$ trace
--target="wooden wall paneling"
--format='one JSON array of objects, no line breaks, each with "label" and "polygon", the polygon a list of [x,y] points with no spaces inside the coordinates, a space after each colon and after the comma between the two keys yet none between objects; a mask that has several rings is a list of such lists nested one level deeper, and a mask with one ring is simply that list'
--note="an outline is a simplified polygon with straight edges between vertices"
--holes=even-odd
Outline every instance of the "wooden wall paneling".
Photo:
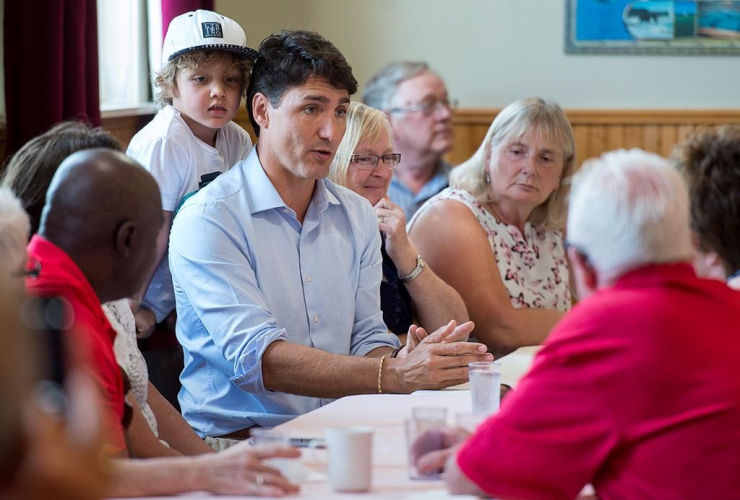
[{"label": "wooden wall paneling", "polygon": [[573,127],[575,140],[576,156],[576,164],[578,168],[584,161],[588,159],[588,147],[589,127],[585,125],[577,125]]},{"label": "wooden wall paneling", "polygon": [[687,138],[691,134],[698,128],[694,125],[679,125],[677,132],[677,142],[681,142]]},{"label": "wooden wall paneling", "polygon": [[643,133],[644,127],[637,125],[624,125],[624,137],[622,147],[626,149],[639,148],[643,148]]},{"label": "wooden wall paneling", "polygon": [[446,155],[446,160],[453,165],[457,165],[464,161],[468,152],[472,150],[474,141],[472,137],[473,127],[474,126],[465,124],[453,127],[453,132],[454,140],[452,150]]},{"label": "wooden wall paneling", "polygon": [[606,128],[606,144],[605,151],[610,151],[616,149],[623,148],[625,142],[624,125],[607,125]]},{"label": "wooden wall paneling", "polygon": [[490,126],[490,124],[486,125],[479,124],[474,126],[472,135],[473,141],[473,152],[477,150],[484,140]]},{"label": "wooden wall paneling", "polygon": [[[675,144],[700,126],[716,126],[726,124],[740,124],[740,110],[625,110],[573,109],[565,111],[576,135],[576,151],[578,163],[612,149],[639,147],[665,156],[669,155]],[[453,164],[458,164],[468,159],[476,150],[482,141],[489,126],[499,110],[495,109],[460,109],[455,111],[452,121],[456,144],[446,158]],[[103,113],[102,126],[113,133],[125,148],[133,135],[153,117],[155,110],[151,107],[138,109]],[[246,109],[242,107],[234,120],[248,131],[254,140],[255,136],[249,123]],[[4,156],[5,138],[5,126],[0,123],[0,158]]]},{"label": "wooden wall paneling", "polygon": [[103,118],[101,121],[101,127],[111,133],[120,142],[124,152],[134,135],[142,128],[153,118],[154,114],[142,114],[133,116],[122,116]]},{"label": "wooden wall paneling", "polygon": [[678,127],[675,125],[661,125],[660,130],[660,141],[658,153],[663,157],[667,157],[670,153],[677,142],[678,134]]},{"label": "wooden wall paneling", "polygon": [[638,126],[641,132],[642,140],[642,144],[641,146],[644,150],[657,153],[659,152],[660,142],[660,128],[656,125],[648,125],[644,126]]},{"label": "wooden wall paneling", "polygon": [[600,156],[606,149],[606,125],[595,125],[590,127],[587,158],[595,158]]}]

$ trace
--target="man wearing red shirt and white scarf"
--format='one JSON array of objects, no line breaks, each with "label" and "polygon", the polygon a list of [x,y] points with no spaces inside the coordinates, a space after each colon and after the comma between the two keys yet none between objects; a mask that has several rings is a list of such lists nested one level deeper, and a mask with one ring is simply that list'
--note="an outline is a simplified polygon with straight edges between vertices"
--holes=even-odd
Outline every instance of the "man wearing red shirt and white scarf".
[{"label": "man wearing red shirt and white scarf", "polygon": [[679,175],[663,158],[637,150],[610,152],[584,166],[573,183],[568,220],[569,253],[581,302],[554,328],[530,370],[496,416],[486,421],[463,445],[418,458],[419,468],[432,471],[446,460],[447,486],[453,493],[487,494],[497,498],[571,500],[585,484],[592,483],[600,500],[740,498],[740,332],[737,321],[740,294],[719,281],[698,279],[689,263],[692,256],[687,189]]}]

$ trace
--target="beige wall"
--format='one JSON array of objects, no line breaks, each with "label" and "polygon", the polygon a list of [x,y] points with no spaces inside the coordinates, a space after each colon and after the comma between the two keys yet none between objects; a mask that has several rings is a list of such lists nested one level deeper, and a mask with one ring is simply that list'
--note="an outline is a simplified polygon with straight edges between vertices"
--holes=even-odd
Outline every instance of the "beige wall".
[{"label": "beige wall", "polygon": [[451,95],[460,99],[462,107],[499,107],[523,96],[538,94],[554,99],[567,108],[740,108],[740,58],[699,56],[577,56],[564,54],[564,0],[216,0],[216,9],[239,22],[246,30],[249,44],[255,46],[268,34],[280,28],[316,30],[335,43],[346,56],[361,84],[385,63],[398,59],[427,60],[446,79]]}]

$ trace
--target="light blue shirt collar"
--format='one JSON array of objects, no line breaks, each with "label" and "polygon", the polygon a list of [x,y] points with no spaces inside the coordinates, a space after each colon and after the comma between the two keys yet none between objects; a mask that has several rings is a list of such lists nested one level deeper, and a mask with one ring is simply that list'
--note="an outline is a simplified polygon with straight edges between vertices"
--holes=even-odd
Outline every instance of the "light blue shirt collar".
[{"label": "light blue shirt collar", "polygon": [[[253,215],[260,212],[278,208],[288,208],[270,179],[264,170],[258,155],[257,147],[255,147],[250,155],[242,164],[243,174],[246,180],[245,187],[250,203],[250,213]],[[329,205],[340,205],[339,201],[325,186],[326,179],[316,180],[314,192],[312,196],[311,205],[318,204],[318,211],[320,215]]]}]

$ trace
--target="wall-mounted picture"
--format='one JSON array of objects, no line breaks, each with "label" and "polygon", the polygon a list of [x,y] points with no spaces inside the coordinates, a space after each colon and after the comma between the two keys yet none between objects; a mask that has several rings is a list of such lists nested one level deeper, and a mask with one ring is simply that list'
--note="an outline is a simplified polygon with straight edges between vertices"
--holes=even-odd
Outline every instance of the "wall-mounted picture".
[{"label": "wall-mounted picture", "polygon": [[682,55],[705,54],[740,55],[740,1],[708,0],[566,0],[566,53],[583,54],[676,54]]}]

